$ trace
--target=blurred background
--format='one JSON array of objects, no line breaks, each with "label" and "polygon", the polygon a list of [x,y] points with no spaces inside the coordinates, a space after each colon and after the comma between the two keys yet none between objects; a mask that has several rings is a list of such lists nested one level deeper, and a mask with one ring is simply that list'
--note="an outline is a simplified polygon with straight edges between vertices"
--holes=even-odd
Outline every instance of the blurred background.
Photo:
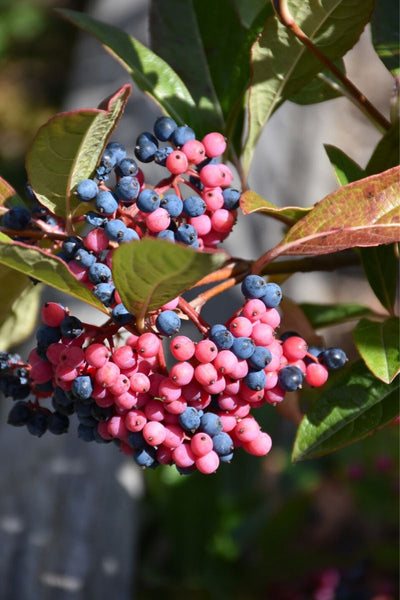
[{"label": "blurred background", "polygon": [[[82,443],[73,430],[61,439],[46,434],[40,441],[23,431],[4,425],[12,401],[1,399],[0,450],[5,458],[0,467],[0,600],[126,599],[181,598],[232,600],[395,600],[398,596],[397,582],[398,429],[390,426],[370,438],[322,459],[291,465],[290,456],[296,426],[267,406],[260,410],[263,428],[271,434],[275,446],[264,460],[237,453],[233,463],[222,467],[216,475],[183,477],[168,467],[144,473],[114,448]],[[53,8],[64,7],[90,13],[94,17],[120,27],[144,43],[148,43],[148,0],[83,1],[79,0],[0,0],[0,174],[22,194],[25,184],[24,157],[38,128],[58,111],[94,106],[129,80],[127,73],[93,40],[59,18]],[[335,189],[336,183],[322,144],[337,145],[364,167],[380,135],[344,98],[317,105],[302,107],[288,103],[274,115],[262,135],[251,172],[250,187],[277,205],[310,205]],[[284,283],[284,295],[298,302],[359,302],[382,310],[357,269],[353,267],[329,274],[297,274]],[[368,30],[345,60],[349,76],[387,116],[392,79],[375,55]],[[253,259],[280,240],[283,229],[272,220],[251,216],[241,219],[224,247],[233,255]],[[113,139],[124,144],[132,156],[136,135],[150,127],[160,112],[134,85],[129,104]],[[240,295],[234,290],[208,304],[203,314],[211,323],[223,320],[241,304]],[[319,332],[328,344],[340,344],[352,356],[354,352],[347,325]],[[66,303],[75,315],[87,321],[102,322],[97,313],[47,289],[43,296]],[[16,349],[26,355],[33,342]],[[303,402],[312,402],[312,392],[305,393]],[[146,179],[151,182],[152,170],[146,168]],[[296,328],[293,322],[282,330]]]}]

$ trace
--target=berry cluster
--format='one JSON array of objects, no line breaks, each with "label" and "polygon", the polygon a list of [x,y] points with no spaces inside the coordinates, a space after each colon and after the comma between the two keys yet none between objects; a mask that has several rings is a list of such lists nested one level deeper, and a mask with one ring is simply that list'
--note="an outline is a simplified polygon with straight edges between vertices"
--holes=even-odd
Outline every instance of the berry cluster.
[{"label": "berry cluster", "polygon": [[[9,423],[16,426],[26,425],[31,433],[40,436],[47,430],[59,434],[68,430],[69,415],[76,414],[79,422],[78,434],[83,440],[104,443],[114,441],[126,455],[132,455],[138,465],[152,468],[162,464],[175,464],[180,472],[187,473],[196,469],[205,474],[216,472],[220,463],[232,461],[236,448],[242,447],[246,452],[258,456],[266,455],[271,447],[271,438],[262,430],[251,411],[267,403],[274,405],[282,401],[286,392],[299,388],[304,381],[315,387],[326,382],[329,369],[336,369],[344,364],[346,357],[341,349],[307,348],[306,341],[293,332],[276,339],[275,330],[281,322],[277,308],[282,295],[279,286],[256,275],[249,275],[241,283],[245,301],[241,309],[225,324],[214,324],[198,343],[179,333],[180,319],[170,308],[160,312],[155,322],[158,330],[129,335],[123,344],[113,346],[121,324],[112,324],[98,328],[84,324],[57,303],[46,303],[41,310],[43,324],[36,333],[37,345],[31,352],[26,365],[18,358],[2,353],[0,364],[0,388],[18,401],[10,412]],[[165,364],[162,336],[169,336],[169,350],[175,362],[168,370]],[[41,402],[51,396],[52,410],[43,406]],[[34,401],[26,400],[32,393]]]}]

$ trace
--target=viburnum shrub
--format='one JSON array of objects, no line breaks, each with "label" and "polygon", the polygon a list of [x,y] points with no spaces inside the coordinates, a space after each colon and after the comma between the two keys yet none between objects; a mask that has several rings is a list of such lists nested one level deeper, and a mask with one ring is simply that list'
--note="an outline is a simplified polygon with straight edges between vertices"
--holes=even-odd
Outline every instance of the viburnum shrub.
[{"label": "viburnum shrub", "polygon": [[[201,29],[191,42],[208,49],[195,81],[183,65],[180,71],[187,84],[172,69],[179,66],[179,52],[172,58],[160,32],[160,20],[152,19],[152,39],[157,55],[126,34],[79,13],[61,11],[71,21],[98,37],[131,73],[138,86],[157,101],[163,112],[145,131],[138,132],[132,154],[111,137],[128,98],[131,86],[125,85],[95,109],[84,109],[58,114],[40,129],[27,156],[26,202],[6,181],[0,180],[1,209],[0,252],[3,282],[2,299],[13,311],[2,318],[4,352],[0,352],[0,390],[15,401],[7,417],[11,426],[26,426],[31,435],[65,434],[75,414],[79,438],[104,444],[113,442],[141,466],[175,465],[180,472],[214,473],[221,463],[230,463],[238,450],[260,457],[269,453],[274,432],[263,431],[257,420],[257,410],[274,410],[294,391],[297,404],[301,388],[322,388],[299,426],[293,452],[294,460],[319,456],[367,435],[397,417],[399,324],[394,311],[396,288],[396,245],[399,240],[399,170],[396,152],[398,133],[396,110],[390,123],[354,86],[335,62],[355,43],[370,17],[370,1],[351,1],[332,9],[319,7],[313,12],[307,1],[295,21],[297,2],[274,2],[276,15],[268,4],[260,11],[226,12],[226,2],[212,8],[224,12],[222,23],[236,34],[239,53],[234,53],[210,30]],[[270,115],[288,98],[310,104],[347,94],[384,134],[364,170],[336,147],[326,148],[341,187],[311,207],[278,207],[248,189],[247,175],[258,138]],[[350,363],[343,349],[310,343],[299,331],[280,331],[281,318],[290,307],[278,282],[299,271],[329,270],[362,263],[367,279],[386,312],[380,315],[360,304],[329,305],[309,304],[297,307],[299,330],[324,327],[350,319],[360,319],[354,330],[354,344],[362,358]],[[281,242],[253,261],[229,257],[222,244],[236,225],[238,210],[245,214],[260,212],[287,225]],[[66,306],[49,301],[41,307],[35,345],[26,360],[7,350],[30,333],[31,310],[38,294],[40,281],[94,306],[105,315],[102,326],[80,321]],[[212,298],[239,284],[244,301],[237,311],[227,306],[224,322],[205,322],[200,310]],[[159,180],[148,180],[145,164],[153,162],[159,167]],[[199,333],[195,341],[182,327],[182,319],[191,321]],[[207,290],[188,302],[185,291],[208,284]],[[340,25],[351,13],[353,27],[343,30]],[[182,35],[179,19],[169,33]],[[182,53],[189,38],[190,26],[182,41]],[[161,15],[171,4],[158,2]],[[375,45],[384,45],[375,31]],[[381,53],[390,68],[389,54]],[[288,255],[301,258],[276,260]]]}]

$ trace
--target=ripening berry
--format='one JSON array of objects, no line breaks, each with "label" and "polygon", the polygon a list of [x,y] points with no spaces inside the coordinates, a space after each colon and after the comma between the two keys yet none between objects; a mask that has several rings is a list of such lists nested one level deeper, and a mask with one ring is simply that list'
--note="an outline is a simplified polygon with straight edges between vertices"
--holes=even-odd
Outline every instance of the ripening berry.
[{"label": "ripening berry", "polygon": [[190,446],[194,454],[199,457],[209,453],[213,450],[213,441],[210,435],[203,432],[199,432],[194,435],[190,442]]},{"label": "ripening berry", "polygon": [[83,238],[83,242],[86,248],[93,251],[97,253],[102,251],[108,248],[109,240],[103,229],[99,228],[95,228],[88,232],[88,234]]},{"label": "ripening berry", "polygon": [[120,374],[120,368],[114,363],[109,361],[102,366],[97,371],[95,375],[95,381],[100,385],[104,387],[108,387],[116,382],[118,377]]},{"label": "ripening berry", "polygon": [[147,228],[152,232],[156,233],[163,231],[169,227],[170,221],[170,217],[168,213],[165,209],[160,207],[155,210],[147,215],[145,220]]},{"label": "ripening berry", "polygon": [[242,442],[248,442],[253,440],[259,435],[260,427],[256,420],[252,418],[244,418],[237,424],[234,430],[236,437]]},{"label": "ripening berry", "polygon": [[201,363],[195,367],[194,374],[197,381],[202,385],[207,386],[211,385],[216,382],[218,378],[218,374],[214,366],[210,363]]},{"label": "ripening berry", "polygon": [[282,345],[283,353],[285,355],[289,362],[304,358],[307,352],[307,344],[304,339],[298,336],[291,336],[284,341]]},{"label": "ripening berry", "polygon": [[127,346],[122,346],[113,350],[113,362],[122,369],[128,369],[135,366],[136,362],[136,358],[131,347],[126,345]]},{"label": "ripening berry", "polygon": [[214,211],[224,207],[224,201],[222,189],[221,187],[213,187],[211,188],[205,188],[202,193],[202,197],[206,204],[208,211]]},{"label": "ripening berry", "polygon": [[239,316],[232,320],[229,325],[229,329],[232,334],[236,337],[250,337],[252,332],[253,326],[250,320],[243,316]]},{"label": "ripening berry", "polygon": [[103,344],[95,343],[88,346],[85,350],[85,359],[87,363],[91,366],[98,368],[102,367],[108,360],[109,354],[109,349]]},{"label": "ripening berry", "polygon": [[201,473],[206,474],[210,474],[215,472],[218,468],[220,461],[218,454],[213,450],[208,453],[196,459],[195,463],[196,467]]},{"label": "ripening berry", "polygon": [[183,152],[179,150],[175,150],[168,155],[165,166],[173,175],[185,173],[188,167],[188,158]]},{"label": "ripening berry", "polygon": [[265,313],[261,316],[261,322],[269,325],[274,329],[276,329],[280,324],[281,319],[278,311],[274,308],[267,308]]},{"label": "ripening berry", "polygon": [[147,419],[143,411],[137,409],[133,409],[128,412],[125,417],[124,423],[126,428],[130,431],[135,432],[141,431],[147,422]]},{"label": "ripening berry", "polygon": [[145,393],[149,391],[150,387],[150,381],[148,377],[143,373],[138,372],[134,374],[130,377],[130,388],[133,392],[140,393]]},{"label": "ripening berry", "polygon": [[196,344],[195,351],[195,356],[199,362],[203,363],[207,363],[212,361],[216,357],[218,352],[217,347],[214,342],[208,339],[204,339]]},{"label": "ripening berry", "polygon": [[316,387],[322,386],[326,382],[328,378],[328,369],[324,365],[317,363],[313,362],[306,366],[305,379],[307,383],[311,386]]},{"label": "ripening berry", "polygon": [[183,145],[181,150],[186,156],[189,162],[197,165],[201,163],[205,158],[205,149],[203,144],[199,141],[194,139],[195,140],[189,140]]},{"label": "ripening berry", "polygon": [[233,176],[231,171],[226,165],[220,164],[208,164],[201,169],[200,174],[200,179],[202,184],[206,187],[228,187],[233,180]]},{"label": "ripening berry", "polygon": [[160,422],[156,421],[148,421],[145,425],[142,431],[145,441],[152,446],[157,446],[163,443],[165,439],[166,435],[165,427]]},{"label": "ripening berry", "polygon": [[196,456],[193,452],[189,444],[187,443],[183,443],[178,446],[172,450],[172,456],[173,460],[177,466],[182,467],[189,467],[194,465]]},{"label": "ripening berry", "polygon": [[274,331],[272,327],[263,323],[259,323],[254,325],[251,336],[252,339],[257,346],[269,346],[274,340]]},{"label": "ripening berry", "polygon": [[210,132],[202,139],[202,143],[205,149],[207,156],[211,158],[218,157],[224,153],[226,149],[227,144],[225,139],[223,135],[217,132]]},{"label": "ripening berry", "polygon": [[51,302],[46,302],[42,307],[40,312],[41,318],[44,324],[53,327],[59,327],[64,319],[67,315],[63,306],[57,303]]},{"label": "ripening berry", "polygon": [[151,333],[144,333],[137,339],[136,346],[137,351],[139,356],[146,358],[150,358],[157,355],[159,351],[161,345],[161,341],[155,334]]},{"label": "ripening berry", "polygon": [[218,372],[224,375],[229,375],[235,368],[238,362],[238,359],[234,353],[229,350],[222,350],[218,352],[218,353],[213,362],[214,367],[216,368]]},{"label": "ripening berry", "polygon": [[188,362],[184,361],[176,364],[170,369],[169,376],[172,381],[178,386],[183,386],[188,384],[192,381],[194,373],[194,367]]},{"label": "ripening berry", "polygon": [[223,208],[220,208],[213,213],[211,217],[211,221],[212,229],[219,233],[225,233],[230,231],[235,223],[235,217],[233,213]]},{"label": "ripening berry", "polygon": [[250,441],[243,444],[243,449],[248,453],[257,456],[264,456],[269,453],[272,446],[272,441],[270,437],[267,433],[263,432],[259,432],[258,436]]},{"label": "ripening berry", "polygon": [[184,361],[189,360],[194,355],[196,346],[193,341],[189,338],[185,336],[177,336],[171,340],[170,345],[170,349],[172,354],[177,360]]},{"label": "ripening berry", "polygon": [[267,309],[266,309],[265,305],[261,300],[257,299],[251,299],[245,303],[243,308],[242,315],[246,318],[252,322],[256,321],[262,318],[265,314]]},{"label": "ripening berry", "polygon": [[109,392],[115,396],[120,396],[129,391],[130,387],[130,379],[123,374],[120,374],[117,379],[115,383],[110,386],[109,387]]}]

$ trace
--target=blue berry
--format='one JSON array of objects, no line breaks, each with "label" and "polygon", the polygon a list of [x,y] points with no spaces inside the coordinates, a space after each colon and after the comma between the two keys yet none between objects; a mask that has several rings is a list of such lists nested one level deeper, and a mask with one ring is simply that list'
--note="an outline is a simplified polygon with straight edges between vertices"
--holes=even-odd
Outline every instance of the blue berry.
[{"label": "blue berry", "polygon": [[96,261],[96,257],[95,254],[83,248],[82,249],[78,249],[74,256],[74,260],[83,266],[83,267],[88,268],[92,266]]},{"label": "blue berry", "polygon": [[134,176],[138,174],[139,169],[136,162],[133,158],[125,158],[120,161],[116,164],[115,170],[116,174],[120,177],[130,176]]},{"label": "blue berry", "polygon": [[181,325],[181,321],[178,315],[174,311],[170,310],[165,310],[158,315],[156,319],[156,326],[159,332],[165,335],[170,336],[176,333],[180,330]]},{"label": "blue berry", "polygon": [[88,277],[91,282],[96,285],[100,283],[108,283],[111,278],[111,271],[109,267],[103,263],[95,262],[88,270]]},{"label": "blue berry", "polygon": [[148,445],[144,439],[143,435],[140,431],[138,432],[130,432],[128,438],[128,443],[135,449],[142,449],[148,446]]},{"label": "blue berry", "polygon": [[26,425],[29,420],[31,415],[31,411],[28,404],[22,401],[19,401],[13,406],[8,415],[7,423],[11,425],[19,427]]},{"label": "blue berry", "polygon": [[235,189],[229,188],[225,188],[222,193],[224,200],[224,208],[228,210],[233,210],[237,208],[238,208],[241,194],[241,192]]},{"label": "blue berry", "polygon": [[120,179],[115,187],[114,192],[116,197],[122,202],[132,202],[138,197],[140,189],[140,184],[137,178],[132,176],[125,176]]},{"label": "blue berry", "polygon": [[149,189],[144,189],[139,195],[136,203],[139,210],[145,213],[150,213],[159,208],[160,204],[160,198],[157,192],[153,190]]},{"label": "blue berry", "polygon": [[255,349],[254,341],[250,338],[244,337],[238,337],[234,338],[231,350],[240,360],[249,359],[252,355]]},{"label": "blue berry", "polygon": [[175,236],[177,241],[181,242],[190,246],[193,246],[197,241],[197,232],[193,225],[185,224],[178,227]]},{"label": "blue berry", "polygon": [[66,256],[71,259],[75,257],[74,256],[78,249],[83,248],[83,244],[82,240],[77,237],[72,236],[62,242],[62,249]]},{"label": "blue berry", "polygon": [[99,191],[97,183],[91,179],[85,179],[80,181],[76,187],[76,193],[79,199],[83,202],[89,202],[95,199]]},{"label": "blue berry", "polygon": [[[324,350],[325,349],[321,346],[309,346],[308,349],[308,354],[310,354],[315,357],[318,358]],[[303,359],[306,365],[316,362],[313,359],[306,355]]]},{"label": "blue berry", "polygon": [[135,155],[137,159],[143,162],[147,163],[152,161],[158,148],[158,143],[157,139],[148,132],[145,132],[139,136],[136,141],[135,151]]},{"label": "blue berry", "polygon": [[95,200],[95,208],[98,213],[106,215],[110,215],[114,213],[118,208],[118,202],[114,196],[110,191],[100,191]]},{"label": "blue berry", "polygon": [[227,455],[231,453],[233,449],[233,441],[231,437],[225,432],[221,432],[213,436],[213,448],[216,453],[221,456]]},{"label": "blue berry", "polygon": [[266,381],[266,376],[264,370],[259,370],[257,371],[249,371],[244,378],[244,382],[246,386],[250,389],[255,391],[259,391],[263,389],[265,385]]},{"label": "blue berry", "polygon": [[282,296],[282,291],[279,285],[274,283],[266,283],[266,293],[262,295],[261,300],[263,301],[267,308],[275,308],[281,302]]},{"label": "blue berry", "polygon": [[219,350],[224,350],[229,349],[233,346],[234,338],[231,332],[223,325],[217,324],[211,327],[209,335],[210,339],[214,342]]},{"label": "blue berry", "polygon": [[59,341],[61,337],[61,331],[59,327],[51,327],[47,325],[41,325],[36,332],[36,339],[39,345],[47,347],[51,344]]},{"label": "blue berry", "polygon": [[126,232],[127,228],[125,224],[122,220],[118,219],[111,219],[105,224],[104,231],[109,240],[117,242],[121,242]]},{"label": "blue berry", "polygon": [[95,440],[94,428],[80,423],[78,427],[78,437],[82,440],[86,442],[91,442]]},{"label": "blue berry", "polygon": [[167,141],[171,136],[177,127],[177,123],[173,119],[169,117],[162,116],[155,121],[153,129],[156,136],[160,141]]},{"label": "blue berry", "polygon": [[94,227],[98,228],[102,228],[108,220],[106,218],[99,215],[93,211],[89,211],[85,216],[85,220],[86,222]]},{"label": "blue berry", "polygon": [[304,376],[302,371],[298,367],[289,365],[291,366],[286,366],[281,369],[278,374],[278,383],[281,388],[286,391],[294,391],[301,387],[303,380]]},{"label": "blue berry", "polygon": [[183,210],[183,204],[182,200],[178,196],[173,194],[170,194],[165,196],[161,199],[160,206],[166,210],[171,217],[176,218],[180,216]]},{"label": "blue berry", "polygon": [[9,209],[3,216],[2,221],[2,225],[7,228],[18,230],[22,230],[26,228],[29,223],[31,219],[31,214],[26,208],[19,206]]},{"label": "blue berry", "polygon": [[56,435],[60,435],[67,432],[69,427],[69,417],[57,411],[50,415],[48,423],[48,429],[52,434]]},{"label": "blue berry", "polygon": [[154,162],[159,165],[161,166],[165,166],[166,165],[166,161],[169,155],[173,150],[173,148],[169,146],[168,147],[160,148],[155,152],[154,157]]},{"label": "blue berry", "polygon": [[318,355],[320,362],[328,368],[328,369],[333,370],[337,369],[341,367],[346,363],[347,359],[345,352],[341,349],[336,347],[332,347],[325,350]]},{"label": "blue berry", "polygon": [[266,284],[265,280],[261,277],[257,275],[248,275],[243,281],[241,285],[241,290],[244,296],[251,299],[261,298],[266,292]]},{"label": "blue berry", "polygon": [[257,346],[249,359],[249,366],[254,369],[259,370],[263,369],[270,363],[272,359],[272,355],[270,351],[266,348],[262,346]]},{"label": "blue berry", "polygon": [[127,242],[140,240],[139,236],[135,230],[127,227],[123,233],[122,237],[118,240],[120,244],[121,243],[125,243]]},{"label": "blue berry", "polygon": [[234,456],[234,451],[231,452],[225,455],[219,455],[220,462],[225,463],[230,463],[232,460]]},{"label": "blue berry", "polygon": [[175,243],[175,235],[173,231],[168,229],[163,231],[162,231],[157,234],[157,238],[162,239],[168,240],[169,241]]},{"label": "blue berry", "polygon": [[113,166],[118,163],[126,157],[126,150],[120,143],[116,142],[111,142],[107,144],[103,157],[106,160],[113,162]]},{"label": "blue berry", "polygon": [[122,303],[118,303],[112,310],[111,316],[114,322],[120,325],[126,325],[132,320],[133,316],[126,308]]},{"label": "blue berry", "polygon": [[115,287],[108,283],[100,283],[93,288],[93,294],[106,306],[111,306],[114,302]]},{"label": "blue berry", "polygon": [[201,215],[205,213],[206,209],[206,205],[203,199],[198,196],[192,196],[185,199],[183,203],[183,212],[189,217],[196,217]]},{"label": "blue berry", "polygon": [[83,375],[77,377],[72,383],[71,391],[74,397],[80,400],[86,400],[90,398],[93,391],[93,387],[92,382],[90,376]]},{"label": "blue berry", "polygon": [[222,432],[223,426],[222,422],[218,415],[211,412],[207,412],[202,415],[200,421],[201,430],[211,436],[213,436],[221,432]]},{"label": "blue berry", "polygon": [[196,139],[195,132],[190,127],[186,126],[180,126],[175,129],[172,133],[170,139],[176,147],[180,147],[184,145],[187,141]]},{"label": "blue berry", "polygon": [[30,417],[27,423],[27,428],[30,433],[35,436],[40,437],[46,432],[48,425],[49,417],[46,413],[42,412],[34,412],[36,413],[31,413]]},{"label": "blue berry", "polygon": [[179,422],[182,428],[188,431],[193,431],[197,430],[200,426],[201,420],[199,413],[196,408],[192,407],[187,407],[184,412],[179,415]]},{"label": "blue berry", "polygon": [[140,466],[146,468],[150,468],[158,464],[156,460],[156,451],[152,446],[148,446],[143,448],[138,448],[134,450],[133,457],[136,463]]},{"label": "blue berry", "polygon": [[83,333],[83,326],[81,321],[76,317],[72,316],[68,316],[63,319],[60,326],[61,332],[63,336],[69,339],[73,339],[77,337]]}]

